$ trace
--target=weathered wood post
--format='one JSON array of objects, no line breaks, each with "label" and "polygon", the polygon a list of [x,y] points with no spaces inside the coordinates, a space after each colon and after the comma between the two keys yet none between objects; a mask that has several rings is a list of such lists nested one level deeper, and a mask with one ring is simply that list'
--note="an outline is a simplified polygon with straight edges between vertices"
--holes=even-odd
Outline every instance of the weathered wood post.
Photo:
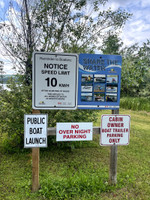
[{"label": "weathered wood post", "polygon": [[[115,145],[112,145],[110,151],[111,151],[110,154],[110,167],[109,180],[110,184],[114,185],[117,184],[117,145],[113,144]],[[119,109],[117,110],[112,110],[112,114],[119,114]]]},{"label": "weathered wood post", "polygon": [[[40,187],[39,182],[39,158],[40,148],[32,148],[32,192],[34,192],[38,191],[39,187]],[[40,111],[38,110],[34,110],[33,109],[32,114],[40,114]]]}]

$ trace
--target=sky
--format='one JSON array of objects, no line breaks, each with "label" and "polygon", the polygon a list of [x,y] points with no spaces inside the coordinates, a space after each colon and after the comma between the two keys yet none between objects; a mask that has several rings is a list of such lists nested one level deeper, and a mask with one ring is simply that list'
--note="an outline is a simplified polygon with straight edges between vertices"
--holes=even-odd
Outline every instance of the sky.
[{"label": "sky", "polygon": [[130,46],[136,43],[137,43],[140,45],[142,45],[142,43],[147,41],[147,39],[150,39],[150,1],[148,0],[110,0],[109,2],[109,6],[113,9],[122,8],[120,9],[124,9],[128,12],[133,14],[132,15],[131,19],[129,19],[123,29],[123,31],[121,35],[123,42],[126,46]]},{"label": "sky", "polygon": [[[131,18],[131,19],[128,20],[124,27],[120,36],[124,44],[124,46],[130,46],[138,42],[139,46],[143,44],[142,43],[147,41],[147,39],[150,39],[150,0],[109,0],[107,4],[105,6],[106,9],[110,7],[113,10],[115,10],[119,8],[123,9],[128,12],[133,14]],[[7,9],[9,0],[0,0],[0,17],[3,16],[3,11]],[[10,68],[8,65],[4,67],[7,74],[14,73]],[[21,0],[16,0],[19,1]]]}]

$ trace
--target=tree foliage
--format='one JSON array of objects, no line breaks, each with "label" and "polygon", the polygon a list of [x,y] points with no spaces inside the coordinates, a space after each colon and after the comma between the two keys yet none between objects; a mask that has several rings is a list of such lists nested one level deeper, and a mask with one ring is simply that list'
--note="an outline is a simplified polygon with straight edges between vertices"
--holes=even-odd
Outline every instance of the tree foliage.
[{"label": "tree foliage", "polygon": [[18,71],[26,74],[26,83],[29,84],[31,83],[32,71],[32,52],[36,50],[37,51],[55,52],[59,51],[64,52],[72,52],[76,53],[85,52],[90,52],[99,47],[99,39],[102,38],[107,31],[120,29],[131,15],[126,12],[121,10],[113,11],[110,9],[104,11],[103,6],[108,0],[95,0],[91,1],[87,0],[54,0],[41,0],[37,1],[23,0],[22,3],[14,7],[12,2],[6,16],[7,20],[0,24],[1,28],[0,42],[3,46],[6,54],[10,56],[11,59],[14,64],[14,68],[20,70]]},{"label": "tree foliage", "polygon": [[101,51],[103,52],[103,54],[115,55],[119,55],[121,51],[122,45],[123,47],[123,43],[122,41],[119,37],[117,33],[113,33],[109,32],[109,33],[105,38],[104,36],[103,43]]},{"label": "tree foliage", "polygon": [[121,92],[123,96],[139,96],[146,97],[150,96],[150,46],[150,42],[148,39],[141,47],[137,44],[131,45],[133,46],[123,48],[123,43],[118,34],[110,32],[109,33],[104,39],[103,42],[102,52],[105,54],[116,54],[122,55],[123,60],[122,67],[121,88]]},{"label": "tree foliage", "polygon": [[0,61],[0,84],[3,84],[3,75],[5,74],[4,69],[4,62],[2,61]]},{"label": "tree foliage", "polygon": [[31,87],[22,85],[22,77],[18,77],[18,81],[16,83],[15,79],[11,78],[8,82],[8,84],[9,90],[2,90],[0,93],[1,93],[0,98],[0,122],[1,126],[0,129],[3,134],[7,135],[5,142],[5,146],[8,150],[13,151],[23,147],[24,125],[24,114],[29,113],[31,113]]},{"label": "tree foliage", "polygon": [[122,77],[122,93],[123,95],[138,96],[149,96],[150,94],[149,90],[150,86],[149,82],[150,80],[150,69],[149,71],[150,63],[149,59],[150,55],[150,43],[149,39],[146,43],[142,43],[144,44],[140,47],[136,44],[130,47],[124,49],[122,53],[123,55]]}]

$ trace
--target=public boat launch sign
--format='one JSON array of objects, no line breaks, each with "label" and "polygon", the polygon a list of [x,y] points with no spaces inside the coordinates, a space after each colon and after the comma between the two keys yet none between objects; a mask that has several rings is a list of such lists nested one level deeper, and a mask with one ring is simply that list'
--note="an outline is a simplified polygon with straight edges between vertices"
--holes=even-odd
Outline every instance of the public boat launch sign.
[{"label": "public boat launch sign", "polygon": [[93,140],[93,123],[91,122],[86,122],[82,123],[57,123],[56,136],[56,141],[86,141]]},{"label": "public boat launch sign", "polygon": [[41,52],[34,52],[33,55],[33,85],[32,92],[33,90],[32,97],[33,97],[32,101],[32,105],[33,109],[39,109],[37,110],[44,109],[68,109],[72,110],[77,108],[77,96],[78,74],[78,55],[76,54],[55,53]]},{"label": "public boat launch sign", "polygon": [[130,126],[130,116],[128,115],[102,115],[101,120],[101,132],[100,141],[100,145],[127,145],[129,144]]},{"label": "public boat launch sign", "polygon": [[35,114],[37,115],[31,114],[33,115],[24,115],[24,146],[25,148],[42,147],[47,147],[47,126],[48,116],[44,114]]}]

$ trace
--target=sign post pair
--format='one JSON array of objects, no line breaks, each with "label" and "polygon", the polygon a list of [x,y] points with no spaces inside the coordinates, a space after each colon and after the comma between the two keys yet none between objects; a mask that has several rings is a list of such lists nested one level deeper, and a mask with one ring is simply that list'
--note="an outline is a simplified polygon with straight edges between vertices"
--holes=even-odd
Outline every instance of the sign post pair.
[{"label": "sign post pair", "polygon": [[[30,147],[32,148],[33,167],[33,183],[32,190],[34,191],[38,190],[39,186],[38,174],[39,172],[39,147],[47,147],[47,139],[45,133],[47,134],[45,125],[47,120],[47,117],[43,115],[34,116],[34,114],[39,113],[39,110],[47,110],[51,109],[54,110],[58,109],[73,110],[78,108],[81,109],[119,109],[120,97],[121,73],[121,65],[122,61],[121,56],[113,55],[85,54],[79,54],[79,59],[77,54],[54,53],[40,52],[34,52],[33,57],[33,71],[32,98],[33,116],[25,116],[26,126],[25,148]],[[73,132],[72,137],[77,137],[77,130]],[[57,141],[59,141],[62,135],[65,137],[59,129],[60,136]],[[92,136],[91,128],[89,128],[90,132],[88,139]],[[85,137],[81,132],[80,136]]]}]

